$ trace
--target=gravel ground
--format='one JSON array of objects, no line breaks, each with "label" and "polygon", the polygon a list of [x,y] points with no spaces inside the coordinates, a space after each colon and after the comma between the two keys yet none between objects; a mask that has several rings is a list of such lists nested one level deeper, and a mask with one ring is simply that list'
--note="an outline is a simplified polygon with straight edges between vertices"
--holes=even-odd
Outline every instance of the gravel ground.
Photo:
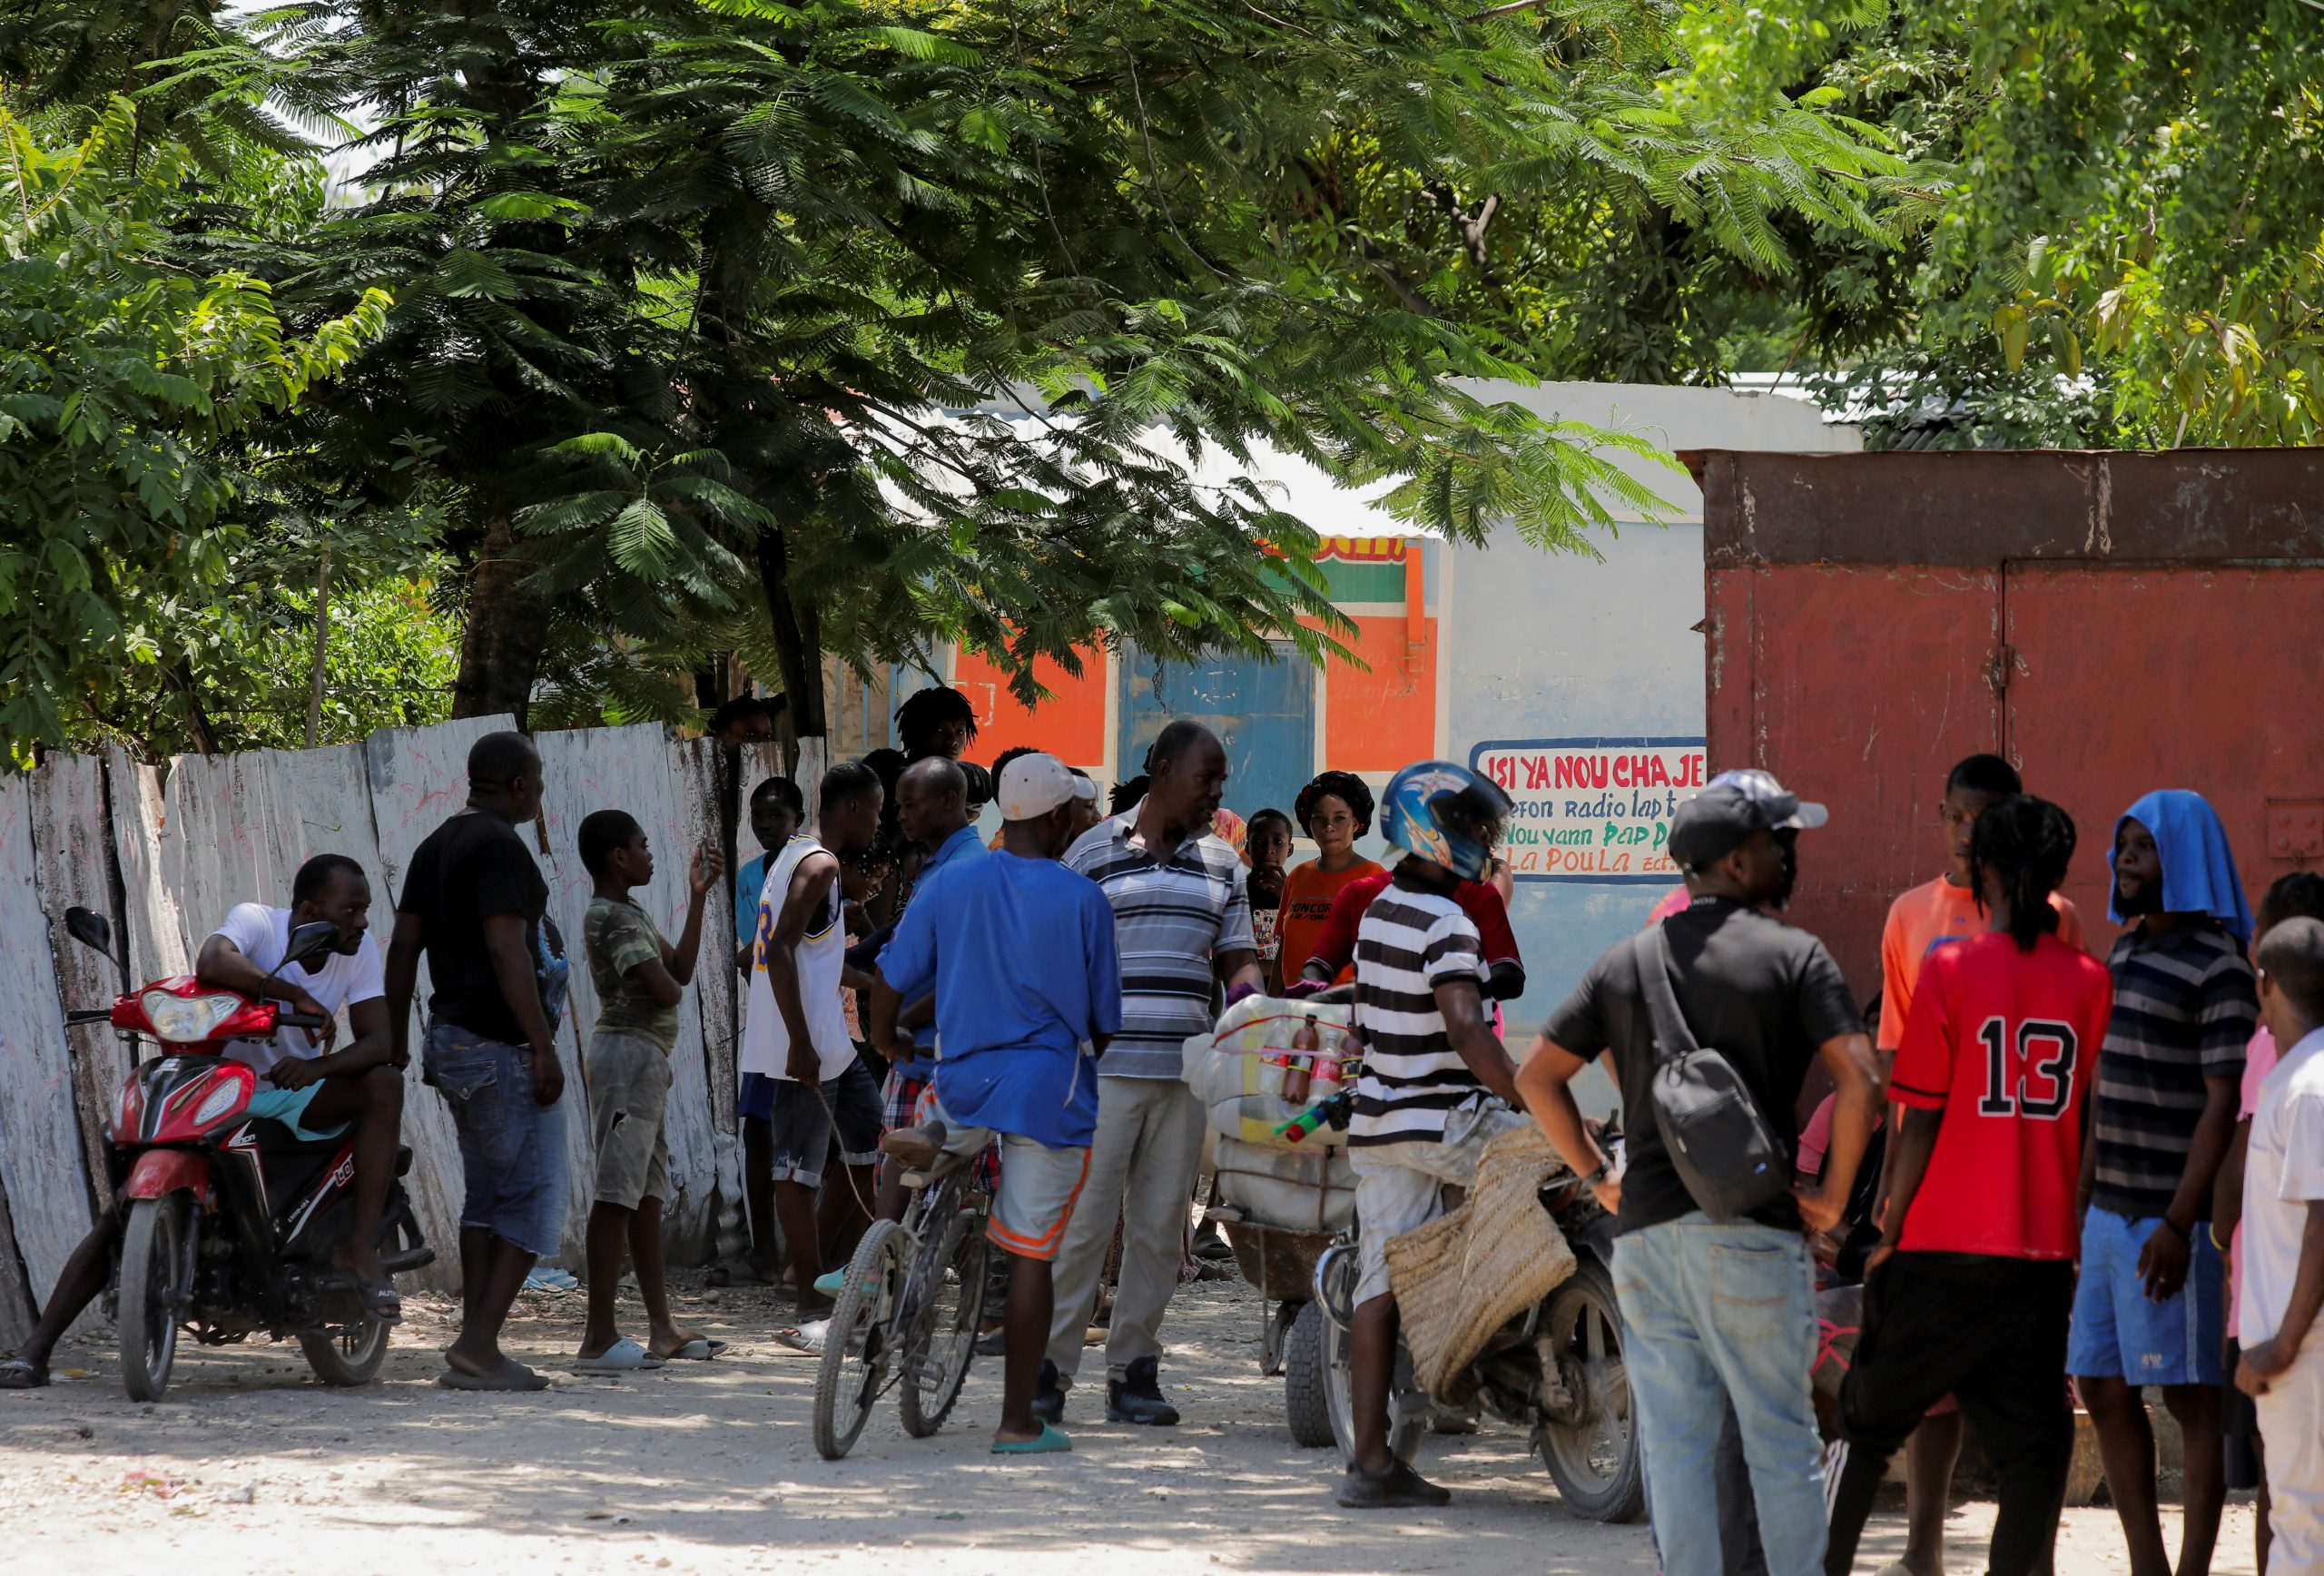
[{"label": "gravel ground", "polygon": [[[998,1363],[980,1363],[950,1424],[932,1440],[908,1439],[887,1404],[844,1462],[822,1462],[808,1437],[815,1364],[767,1339],[786,1313],[763,1287],[684,1290],[679,1318],[733,1344],[720,1358],[619,1381],[563,1374],[580,1324],[580,1294],[524,1296],[507,1337],[509,1350],[561,1378],[548,1393],[517,1396],[448,1393],[433,1384],[452,1308],[415,1295],[378,1384],[333,1392],[313,1381],[294,1345],[183,1351],[169,1401],[145,1407],[123,1400],[113,1356],[98,1341],[64,1347],[51,1390],[0,1395],[0,1511],[13,1570],[44,1575],[322,1569],[350,1576],[412,1572],[898,1571],[901,1549],[913,1576],[1104,1576],[1121,1559],[1143,1575],[1461,1571],[1472,1576],[1654,1571],[1644,1528],[1600,1525],[1569,1514],[1519,1434],[1504,1429],[1430,1442],[1423,1465],[1457,1492],[1449,1510],[1391,1516],[1346,1513],[1331,1503],[1336,1461],[1291,1445],[1282,1423],[1281,1384],[1258,1374],[1259,1302],[1253,1288],[1236,1281],[1186,1287],[1173,1314],[1165,1381],[1190,1421],[1169,1432],[1096,1423],[1085,1388],[1068,1410],[1072,1455],[1003,1463],[985,1451],[998,1401]],[[2070,1511],[2056,1566],[2066,1576],[2122,1570],[2121,1536],[2109,1509]],[[1952,1569],[1978,1571],[1993,1507],[1970,1500],[1952,1515]],[[2251,1572],[2251,1507],[2231,1504],[2216,1572]],[[1875,1522],[1859,1568],[1875,1571],[1901,1548],[1900,1504]],[[627,1328],[645,1334],[633,1301]]]}]

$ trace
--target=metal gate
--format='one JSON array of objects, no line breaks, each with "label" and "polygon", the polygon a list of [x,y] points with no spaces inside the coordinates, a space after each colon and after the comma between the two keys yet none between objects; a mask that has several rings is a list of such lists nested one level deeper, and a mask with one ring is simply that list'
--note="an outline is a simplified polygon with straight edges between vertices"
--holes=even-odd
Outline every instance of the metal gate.
[{"label": "metal gate", "polygon": [[2114,819],[2142,793],[2171,786],[2201,792],[2221,813],[2253,898],[2281,872],[2324,861],[2324,710],[2314,704],[2313,620],[2324,602],[2324,457],[2310,449],[2104,456],[2041,452],[1820,456],[1721,454],[1689,457],[1706,485],[1707,686],[1710,768],[1759,764],[1833,809],[1830,826],[1806,842],[1792,918],[1828,941],[1860,996],[1878,985],[1878,931],[1894,895],[1938,873],[1944,856],[1935,813],[1947,767],[1975,750],[2000,751],[2021,767],[2030,791],[2058,802],[2075,818],[2081,842],[2066,890],[2082,910],[2093,947],[2104,947]]}]

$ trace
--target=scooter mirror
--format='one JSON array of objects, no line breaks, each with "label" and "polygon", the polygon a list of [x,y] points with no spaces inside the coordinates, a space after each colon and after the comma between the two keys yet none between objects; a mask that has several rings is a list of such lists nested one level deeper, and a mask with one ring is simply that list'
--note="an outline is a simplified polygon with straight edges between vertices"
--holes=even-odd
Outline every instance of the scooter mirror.
[{"label": "scooter mirror", "polygon": [[80,942],[109,957],[113,955],[112,927],[108,918],[87,908],[77,905],[68,908],[65,918],[68,932]]},{"label": "scooter mirror", "polygon": [[302,961],[329,951],[336,945],[339,932],[335,926],[326,921],[315,921],[294,928],[290,932],[281,967]]}]

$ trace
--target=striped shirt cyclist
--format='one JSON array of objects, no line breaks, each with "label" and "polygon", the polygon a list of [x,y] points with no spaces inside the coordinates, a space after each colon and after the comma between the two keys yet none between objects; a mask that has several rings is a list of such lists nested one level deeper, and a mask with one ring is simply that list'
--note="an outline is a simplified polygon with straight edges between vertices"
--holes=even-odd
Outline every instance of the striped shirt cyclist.
[{"label": "striped shirt cyclist", "polygon": [[1478,930],[1454,898],[1393,882],[1372,903],[1360,924],[1355,954],[1355,1023],[1364,1046],[1364,1071],[1356,1086],[1348,1140],[1351,1148],[1443,1140],[1448,1115],[1482,1098],[1484,1088],[1453,1048],[1433,991],[1441,985],[1467,979],[1482,987],[1487,975]]}]

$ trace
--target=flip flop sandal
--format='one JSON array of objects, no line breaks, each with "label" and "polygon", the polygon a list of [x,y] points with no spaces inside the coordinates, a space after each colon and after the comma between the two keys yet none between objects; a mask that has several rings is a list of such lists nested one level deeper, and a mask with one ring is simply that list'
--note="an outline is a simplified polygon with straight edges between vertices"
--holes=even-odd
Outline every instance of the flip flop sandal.
[{"label": "flip flop sandal", "polygon": [[473,1375],[451,1369],[438,1375],[437,1382],[439,1386],[451,1390],[482,1392],[536,1392],[547,1389],[552,1382],[547,1377],[509,1359],[505,1359],[500,1368],[487,1375]]},{"label": "flip flop sandal", "polygon": [[826,1272],[815,1280],[812,1289],[820,1295],[836,1297],[843,1288],[847,1271],[843,1267]]},{"label": "flip flop sandal", "polygon": [[728,1348],[727,1342],[704,1337],[696,1337],[667,1354],[668,1360],[710,1361]]},{"label": "flip flop sandal", "polygon": [[0,1390],[27,1390],[46,1387],[50,1384],[50,1371],[47,1364],[35,1364],[27,1359],[19,1357],[0,1361]]},{"label": "flip flop sandal", "polygon": [[622,1337],[596,1356],[579,1357],[571,1364],[573,1371],[582,1374],[622,1374],[659,1369],[665,1360],[653,1354],[634,1338]]},{"label": "flip flop sandal", "polygon": [[1073,1447],[1071,1437],[1044,1420],[1039,1436],[1029,1440],[1009,1441],[994,1441],[990,1447],[992,1454],[1018,1455],[1071,1452]]},{"label": "flip flop sandal", "polygon": [[803,1325],[783,1327],[773,1332],[772,1338],[779,1345],[790,1350],[806,1354],[820,1355],[823,1350],[829,1322],[828,1318],[811,1321]]},{"label": "flip flop sandal", "polygon": [[390,1325],[400,1324],[403,1318],[399,1293],[392,1284],[385,1280],[357,1282],[357,1294],[359,1301],[370,1317],[381,1324]]}]

